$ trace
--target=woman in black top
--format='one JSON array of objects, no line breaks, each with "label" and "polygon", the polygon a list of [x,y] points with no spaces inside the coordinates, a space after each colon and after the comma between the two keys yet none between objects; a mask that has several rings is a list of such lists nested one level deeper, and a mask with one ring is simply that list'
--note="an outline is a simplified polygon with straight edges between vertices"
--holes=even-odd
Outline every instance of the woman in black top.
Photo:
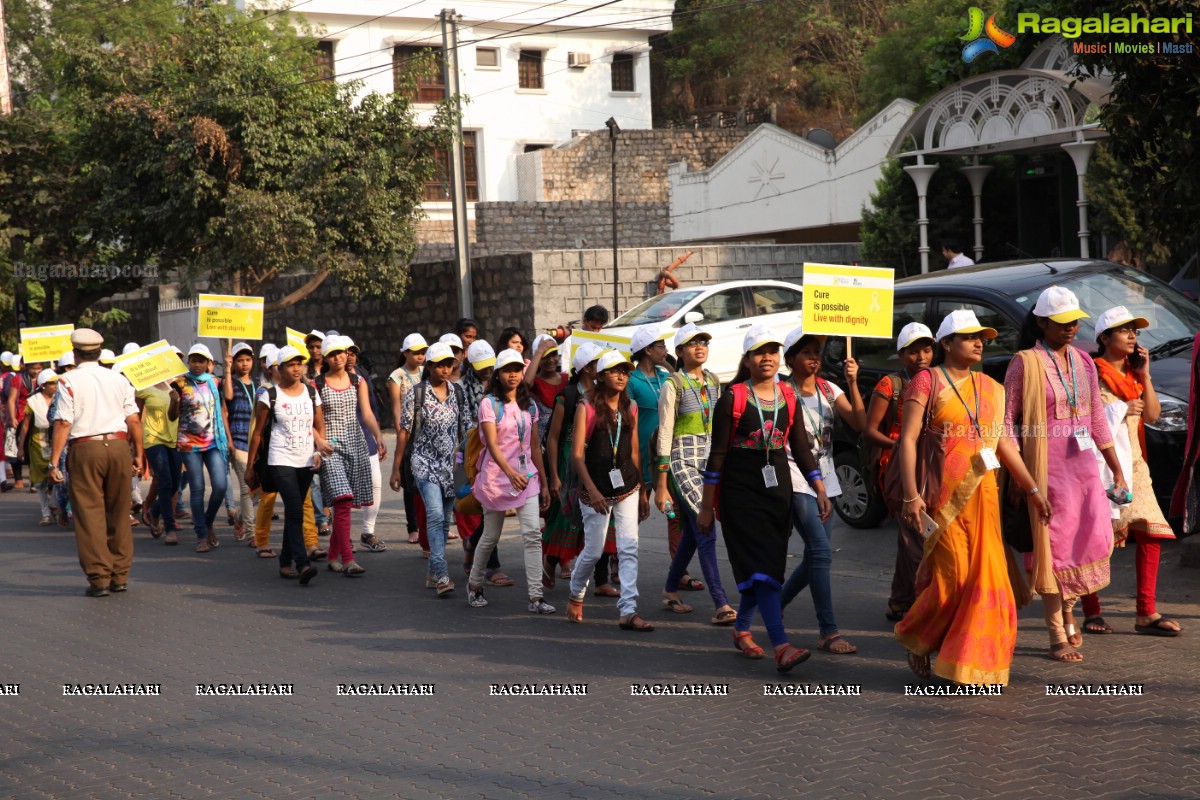
[{"label": "woman in black top", "polygon": [[729,391],[723,394],[715,409],[711,451],[704,475],[704,494],[697,522],[702,532],[712,531],[719,489],[722,531],[741,598],[734,630],[734,644],[747,658],[762,658],[764,650],[751,640],[750,628],[755,608],[759,610],[775,651],[778,671],[785,672],[810,657],[808,651],[790,646],[782,623],[781,598],[790,529],[791,480],[785,453],[785,443],[789,444],[802,474],[817,493],[818,509],[827,515],[830,505],[816,461],[813,456],[795,395],[790,386],[774,381],[780,363],[782,344],[765,326],[754,326],[745,336],[743,361]]},{"label": "woman in black top", "polygon": [[590,403],[581,403],[575,416],[572,446],[572,462],[582,484],[581,506],[584,530],[584,547],[576,559],[571,579],[567,619],[582,622],[582,603],[595,566],[601,555],[611,519],[615,522],[617,551],[619,555],[620,593],[618,604],[621,629],[648,632],[654,628],[637,614],[638,525],[648,514],[648,501],[640,494],[641,472],[636,430],[637,407],[631,402],[626,390],[632,365],[622,353],[610,350],[597,361],[598,380]]}]

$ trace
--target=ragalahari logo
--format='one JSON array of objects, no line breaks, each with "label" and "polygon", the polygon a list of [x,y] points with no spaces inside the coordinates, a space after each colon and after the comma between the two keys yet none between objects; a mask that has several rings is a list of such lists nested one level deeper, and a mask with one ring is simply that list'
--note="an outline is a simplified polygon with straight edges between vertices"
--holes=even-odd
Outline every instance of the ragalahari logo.
[{"label": "ragalahari logo", "polygon": [[994,14],[985,19],[983,11],[977,7],[970,7],[969,12],[969,28],[967,34],[959,39],[967,42],[962,51],[962,57],[966,63],[970,63],[984,53],[999,53],[999,49],[1010,47],[1016,40],[1015,36],[1002,30],[996,23]]}]

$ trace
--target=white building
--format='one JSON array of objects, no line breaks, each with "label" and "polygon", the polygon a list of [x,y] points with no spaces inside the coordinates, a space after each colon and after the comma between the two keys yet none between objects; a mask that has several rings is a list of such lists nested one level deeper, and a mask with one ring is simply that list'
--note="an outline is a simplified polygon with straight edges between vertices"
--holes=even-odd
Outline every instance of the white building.
[{"label": "white building", "polygon": [[769,239],[781,243],[845,242],[858,240],[862,208],[868,201],[887,159],[890,147],[917,107],[913,102],[898,98],[844,140],[831,148],[766,123],[758,128],[709,169],[690,173],[685,163],[672,165],[669,176],[671,237],[674,242],[725,240]]},{"label": "white building", "polygon": [[[571,140],[574,131],[602,129],[609,116],[625,129],[651,128],[649,37],[670,31],[673,0],[623,0],[594,10],[595,1],[571,0],[549,3],[524,0],[473,0],[453,6],[459,17],[460,92],[467,97],[463,119],[468,175],[468,201],[518,200],[515,155]],[[397,0],[311,0],[297,5],[296,12],[321,31],[321,57],[338,79],[363,81],[363,92],[390,93],[394,87],[394,68],[409,67],[423,48],[442,48],[440,12],[450,6],[442,0],[404,3]],[[418,86],[418,115],[428,118],[444,91],[441,75],[434,69]],[[444,184],[428,185],[426,210],[431,220],[449,220],[451,212]]]}]

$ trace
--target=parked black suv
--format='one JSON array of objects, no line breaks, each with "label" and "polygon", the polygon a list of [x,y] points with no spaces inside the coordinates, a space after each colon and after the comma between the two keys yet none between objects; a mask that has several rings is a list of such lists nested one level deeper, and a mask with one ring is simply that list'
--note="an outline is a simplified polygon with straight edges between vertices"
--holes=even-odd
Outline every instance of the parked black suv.
[{"label": "parked black suv", "polygon": [[[987,345],[982,370],[1001,383],[1016,348],[1018,331],[1042,290],[1055,284],[1071,288],[1092,318],[1082,320],[1075,344],[1088,353],[1095,349],[1094,317],[1119,304],[1152,322],[1139,341],[1151,351],[1154,384],[1162,403],[1161,418],[1146,429],[1147,458],[1159,502],[1165,511],[1183,459],[1187,433],[1191,343],[1200,326],[1200,310],[1194,302],[1167,284],[1139,270],[1106,261],[1058,259],[1043,261],[1028,260],[992,263],[907,278],[895,283],[894,330],[912,321],[923,322],[935,331],[948,312],[962,308],[974,310],[983,325],[997,328],[1000,337]],[[878,492],[868,492],[861,475],[856,435],[841,425],[835,440],[835,463],[843,494],[834,503],[840,517],[854,528],[878,527],[887,514]],[[900,370],[894,340],[855,338],[852,351],[860,366],[858,384],[865,399],[881,377]],[[825,378],[840,383],[845,352],[845,338],[831,337],[826,346],[822,371]]]}]

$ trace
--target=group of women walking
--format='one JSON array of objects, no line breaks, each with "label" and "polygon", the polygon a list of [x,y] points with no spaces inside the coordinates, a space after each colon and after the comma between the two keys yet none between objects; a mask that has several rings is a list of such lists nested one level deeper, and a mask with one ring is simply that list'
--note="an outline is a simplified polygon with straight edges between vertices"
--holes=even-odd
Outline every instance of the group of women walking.
[{"label": "group of women walking", "polygon": [[[409,539],[428,558],[424,584],[442,599],[455,594],[447,542],[461,540],[468,607],[487,607],[489,589],[517,583],[501,571],[498,545],[508,516],[518,525],[529,612],[556,614],[546,594],[567,580],[566,619],[582,624],[588,595],[614,598],[621,630],[652,632],[639,595],[639,527],[654,507],[667,518],[670,563],[660,587],[663,613],[695,613],[680,592],[708,590],[714,625],[732,627],[732,644],[746,659],[764,658],[751,627],[761,618],[779,671],[788,671],[811,656],[788,636],[783,611],[806,588],[812,599],[820,650],[843,656],[858,650],[839,630],[832,593],[832,501],[840,492],[833,459],[834,427],[848,425],[876,455],[867,473],[894,513],[899,527],[895,568],[886,614],[915,674],[969,684],[1007,684],[1016,639],[1018,607],[1041,596],[1051,658],[1067,664],[1082,661],[1083,633],[1110,633],[1097,593],[1108,584],[1112,548],[1132,541],[1136,549],[1137,633],[1175,637],[1181,628],[1154,607],[1160,543],[1174,535],[1157,505],[1145,460],[1144,426],[1160,414],[1149,357],[1137,334],[1150,323],[1119,306],[1097,315],[1094,353],[1074,346],[1080,319],[1088,316],[1070,290],[1054,285],[1037,298],[1002,386],[979,371],[987,342],[997,336],[968,309],[950,312],[935,333],[917,321],[904,326],[895,344],[899,369],[861,397],[855,360],[844,360],[844,390],[820,375],[825,339],[798,328],[781,338],[765,325],[748,328],[737,375],[727,387],[706,367],[710,334],[692,322],[674,330],[648,325],[634,331],[629,354],[585,341],[564,355],[557,339],[506,329],[492,346],[469,319],[431,344],[419,332],[408,335],[386,384],[398,432],[387,483],[403,495]],[[353,508],[365,517],[359,550],[385,550],[374,529],[388,453],[377,415],[379,405],[349,336],[313,331],[306,348],[262,346],[258,381],[253,380],[254,350],[240,342],[228,350],[224,380],[213,377],[213,355],[202,343],[179,355],[188,369],[179,379],[137,393],[153,487],[144,501],[143,521],[167,544],[176,544],[184,489],[200,554],[221,545],[212,528],[224,503],[236,535],[279,564],[279,575],[307,587],[318,573],[314,561],[348,577],[363,575],[350,534]],[[43,477],[57,372],[45,370],[28,400],[33,480]],[[732,604],[716,557],[718,519],[738,596]],[[282,500],[283,540],[278,554],[268,546],[274,499]],[[1195,512],[1194,453],[1183,475],[1185,513]],[[804,544],[799,565],[787,574],[788,544],[794,528]],[[225,503],[231,468],[242,501]],[[608,314],[591,308],[586,325],[599,330]],[[702,581],[689,572],[697,554]],[[329,529],[327,552],[316,537]]]}]

